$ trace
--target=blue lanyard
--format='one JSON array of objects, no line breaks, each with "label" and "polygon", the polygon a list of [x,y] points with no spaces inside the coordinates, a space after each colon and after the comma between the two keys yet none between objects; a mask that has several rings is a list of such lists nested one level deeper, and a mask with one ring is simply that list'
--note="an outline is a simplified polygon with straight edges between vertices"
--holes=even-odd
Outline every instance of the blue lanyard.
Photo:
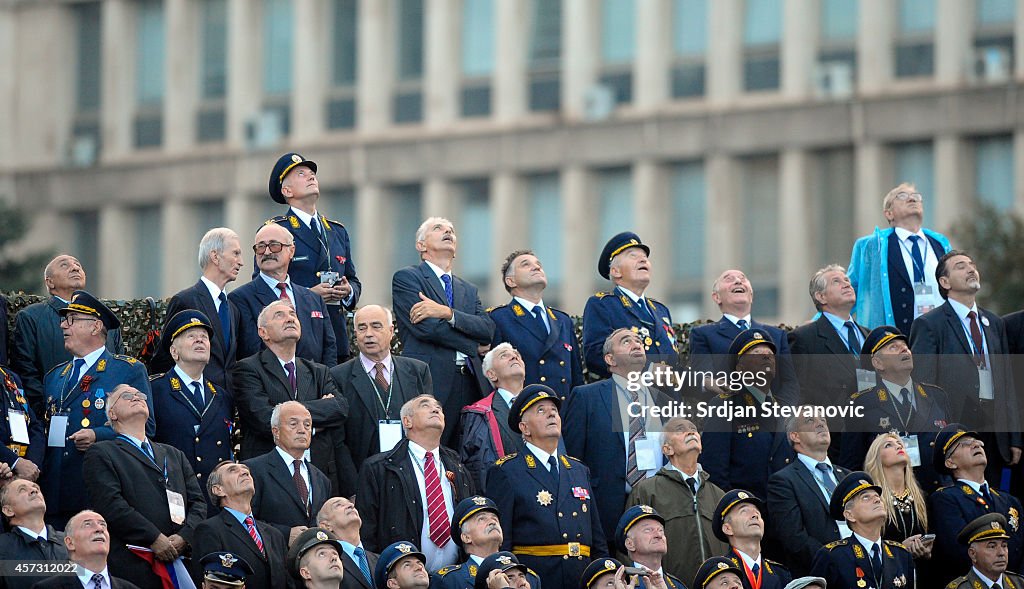
[{"label": "blue lanyard", "polygon": [[[116,437],[132,444],[132,446],[139,450],[151,463],[159,469],[159,465],[155,462],[154,458],[149,455],[143,448],[138,445],[129,437],[124,434],[120,434]],[[164,458],[163,475],[165,486],[169,484],[168,461],[166,455]]]}]

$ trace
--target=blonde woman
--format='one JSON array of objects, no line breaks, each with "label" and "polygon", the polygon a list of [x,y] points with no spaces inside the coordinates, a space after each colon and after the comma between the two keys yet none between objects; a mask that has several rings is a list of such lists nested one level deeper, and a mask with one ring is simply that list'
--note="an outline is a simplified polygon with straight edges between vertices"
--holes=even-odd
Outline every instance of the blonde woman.
[{"label": "blonde woman", "polygon": [[902,439],[896,432],[879,434],[870,445],[865,458],[864,469],[882,488],[882,497],[887,513],[887,524],[882,535],[886,539],[903,543],[915,559],[930,559],[934,537],[926,538],[928,527],[928,518],[925,497],[917,481]]}]

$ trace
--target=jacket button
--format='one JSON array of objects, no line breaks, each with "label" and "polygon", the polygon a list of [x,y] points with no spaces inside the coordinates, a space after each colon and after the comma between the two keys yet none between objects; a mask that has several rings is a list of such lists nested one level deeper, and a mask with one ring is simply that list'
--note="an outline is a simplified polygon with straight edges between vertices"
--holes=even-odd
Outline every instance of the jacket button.
[{"label": "jacket button", "polygon": [[560,361],[559,364],[559,366],[564,366],[565,364],[565,362],[564,361]]},{"label": "jacket button", "polygon": [[198,437],[195,438],[195,443],[199,443],[200,442],[200,438]]},{"label": "jacket button", "polygon": [[201,462],[202,461],[202,457],[201,456],[197,456],[197,462]]},{"label": "jacket button", "polygon": [[540,359],[542,360],[539,360],[539,364],[542,365],[546,364],[544,359]]},{"label": "jacket button", "polygon": [[546,380],[546,377],[542,376],[541,378],[540,376],[540,381],[543,382],[547,381]]},{"label": "jacket button", "polygon": [[216,444],[217,446],[221,446],[222,445],[222,441],[217,441]]},{"label": "jacket button", "polygon": [[564,379],[561,379],[562,384],[563,383],[566,383],[567,382],[566,379],[562,378]]},{"label": "jacket button", "polygon": [[202,478],[202,474],[201,473],[197,473],[197,475],[196,473],[197,479],[201,479]]},{"label": "jacket button", "polygon": [[558,517],[561,517],[559,518],[563,517],[563,513],[561,512],[559,512],[558,515]]},{"label": "jacket button", "polygon": [[568,538],[568,534],[567,533],[563,533],[563,539],[567,539]]}]

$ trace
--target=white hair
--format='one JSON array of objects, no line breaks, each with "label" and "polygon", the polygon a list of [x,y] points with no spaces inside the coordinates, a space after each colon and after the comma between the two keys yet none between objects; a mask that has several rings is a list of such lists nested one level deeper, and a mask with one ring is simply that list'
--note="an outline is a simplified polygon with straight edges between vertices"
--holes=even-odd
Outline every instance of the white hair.
[{"label": "white hair", "polygon": [[516,352],[515,348],[509,342],[504,342],[499,344],[489,351],[484,357],[482,363],[482,369],[485,374],[493,368],[493,363],[499,352],[508,351]]},{"label": "white hair", "polygon": [[213,252],[223,252],[226,248],[227,241],[233,238],[238,240],[238,234],[229,228],[223,227],[218,227],[209,230],[202,238],[199,246],[198,257],[198,261],[200,269],[205,269],[210,262]]},{"label": "white hair", "polygon": [[417,243],[423,241],[429,228],[438,224],[446,224],[454,228],[454,224],[449,220],[444,217],[428,217],[417,229],[415,238]]},{"label": "white hair", "polygon": [[289,300],[281,299],[277,299],[266,306],[259,314],[257,320],[257,327],[265,327],[266,323],[273,308],[277,306],[286,305],[293,308],[295,307]]}]

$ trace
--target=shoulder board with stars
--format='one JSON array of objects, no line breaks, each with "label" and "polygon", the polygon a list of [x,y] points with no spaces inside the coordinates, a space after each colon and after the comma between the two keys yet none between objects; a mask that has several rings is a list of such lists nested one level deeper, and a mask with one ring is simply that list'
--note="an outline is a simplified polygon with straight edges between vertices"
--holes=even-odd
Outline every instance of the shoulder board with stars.
[{"label": "shoulder board with stars", "polygon": [[149,376],[149,381],[152,382],[164,377],[167,373],[159,373],[157,374],[153,374]]},{"label": "shoulder board with stars", "polygon": [[332,224],[339,227],[344,228],[344,224],[338,221],[331,219],[325,217],[325,216],[321,215],[321,218],[326,222],[325,226],[328,226]]},{"label": "shoulder board with stars", "polygon": [[602,292],[596,292],[594,296],[599,299],[606,298],[604,297],[610,296],[610,293]]},{"label": "shoulder board with stars", "polygon": [[71,363],[70,361],[66,361],[55,365],[47,371],[47,375],[59,369],[62,369],[61,376],[65,376],[70,369]]},{"label": "shoulder board with stars", "polygon": [[496,305],[498,306],[493,306],[486,309],[485,312],[489,314],[495,311],[496,310],[504,308],[507,305]]},{"label": "shoulder board with stars", "polygon": [[871,391],[871,389],[865,389],[851,394],[850,397],[851,400],[855,400],[857,399],[866,393]]},{"label": "shoulder board with stars", "polygon": [[114,357],[119,360],[126,362],[132,365],[139,363],[137,359],[131,356],[116,354],[115,353]]},{"label": "shoulder board with stars", "polygon": [[956,589],[963,583],[967,581],[967,578],[964,576],[962,576],[957,578],[952,581],[947,585],[946,584],[946,589]]},{"label": "shoulder board with stars", "polygon": [[450,573],[461,569],[463,564],[455,564],[453,565],[445,566],[437,571],[437,575],[444,576]]},{"label": "shoulder board with stars", "polygon": [[499,466],[510,460],[514,458],[519,454],[517,453],[513,453],[505,456],[499,459],[494,463]]},{"label": "shoulder board with stars", "polygon": [[562,457],[575,462],[580,463],[584,463],[579,459],[575,457],[564,454],[562,454]]},{"label": "shoulder board with stars", "polygon": [[264,222],[264,225],[269,225],[277,223],[285,222],[288,218],[284,215],[279,215],[269,219]]},{"label": "shoulder board with stars", "polygon": [[900,548],[900,549],[907,550],[905,546],[900,542],[886,539],[884,542],[887,545]]},{"label": "shoulder board with stars", "polygon": [[837,547],[844,546],[848,544],[849,538],[845,538],[838,540],[825,545],[824,547],[829,550],[831,550]]}]

